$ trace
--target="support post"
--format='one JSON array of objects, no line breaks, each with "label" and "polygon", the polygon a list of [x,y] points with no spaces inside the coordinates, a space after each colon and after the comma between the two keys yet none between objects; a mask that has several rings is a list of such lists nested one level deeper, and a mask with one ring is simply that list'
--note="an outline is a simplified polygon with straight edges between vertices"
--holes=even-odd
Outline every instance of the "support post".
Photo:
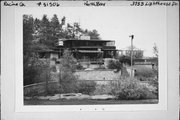
[{"label": "support post", "polygon": [[132,64],[133,66],[132,62],[133,64],[133,41],[134,35],[132,35],[128,37],[131,37],[131,77],[133,77],[132,73],[133,74]]}]

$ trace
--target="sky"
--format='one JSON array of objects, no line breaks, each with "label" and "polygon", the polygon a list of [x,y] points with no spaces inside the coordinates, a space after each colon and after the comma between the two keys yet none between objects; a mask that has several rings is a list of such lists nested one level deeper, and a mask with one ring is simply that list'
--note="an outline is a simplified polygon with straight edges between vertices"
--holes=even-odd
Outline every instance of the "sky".
[{"label": "sky", "polygon": [[58,17],[60,21],[64,15],[66,18],[66,23],[70,23],[79,22],[81,27],[81,28],[91,30],[96,29],[100,35],[100,37],[104,40],[114,40],[117,49],[124,49],[131,45],[130,41],[131,43],[130,35],[134,35],[133,44],[136,47],[140,49],[144,50],[144,56],[147,56],[152,57],[153,55],[153,50],[154,42],[158,47],[166,38],[166,19],[165,8],[163,7],[137,7],[121,6],[119,7],[117,6],[108,7],[110,6],[106,7],[64,7],[57,9],[48,9],[36,11],[31,10],[30,14],[32,14],[34,18],[39,18],[40,20],[45,13],[50,20],[55,13]]}]

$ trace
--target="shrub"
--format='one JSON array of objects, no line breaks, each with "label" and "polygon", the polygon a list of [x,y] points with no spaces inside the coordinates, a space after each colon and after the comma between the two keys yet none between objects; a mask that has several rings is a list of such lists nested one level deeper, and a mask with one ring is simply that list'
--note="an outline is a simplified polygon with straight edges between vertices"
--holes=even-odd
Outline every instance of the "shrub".
[{"label": "shrub", "polygon": [[96,90],[96,82],[92,81],[79,81],[77,84],[77,92],[90,95],[91,94]]},{"label": "shrub", "polygon": [[155,88],[155,91],[152,92],[158,96],[159,87],[158,86],[158,79],[156,78],[152,78],[154,79],[149,79],[149,84]]},{"label": "shrub", "polygon": [[59,76],[60,91],[62,93],[66,93],[75,92],[76,88],[76,83],[77,77],[71,72],[73,71],[69,71],[69,70],[65,68],[64,67],[62,71],[60,71]]},{"label": "shrub", "polygon": [[24,92],[24,96],[30,97],[34,97],[39,95],[39,93],[40,95],[39,90],[36,89],[34,90],[35,89],[28,91],[29,92],[25,94]]},{"label": "shrub", "polygon": [[76,88],[76,82],[77,78],[73,73],[75,72],[76,68],[77,61],[76,60],[73,56],[70,51],[66,50],[65,50],[63,54],[63,56],[60,63],[59,68],[59,79],[60,89],[61,93],[64,93],[75,92]]},{"label": "shrub", "polygon": [[115,65],[113,60],[109,60],[108,63],[108,68],[111,69],[115,69]]},{"label": "shrub", "polygon": [[115,60],[109,60],[108,63],[108,68],[111,69],[116,69],[120,70],[122,66],[122,65],[119,61]]},{"label": "shrub", "polygon": [[24,85],[27,85],[35,83],[44,82],[46,78],[47,79],[49,80],[50,79],[49,76],[50,78],[49,60],[41,60],[37,57],[39,56],[34,56],[36,57],[31,57],[33,58],[29,59],[28,64],[24,65]]},{"label": "shrub", "polygon": [[96,88],[94,92],[95,95],[100,95],[107,94],[111,94],[111,86],[109,85],[105,85],[107,84],[103,85],[105,84],[98,84],[100,85],[96,85]]},{"label": "shrub", "polygon": [[75,72],[77,63],[77,60],[73,57],[72,53],[68,50],[65,50],[62,57],[61,62],[60,60],[60,65],[72,72]]},{"label": "shrub", "polygon": [[48,84],[48,95],[52,95],[57,94],[60,92],[60,84],[56,83],[51,83],[53,84]]},{"label": "shrub", "polygon": [[141,82],[135,79],[130,79],[130,78],[120,81],[119,82],[119,88],[116,88],[115,95],[116,93],[117,99],[122,100],[120,99],[131,100],[146,99],[153,99],[158,97],[156,96],[158,95],[154,94],[155,88],[152,86],[146,83],[145,85],[145,83],[141,83]]},{"label": "shrub", "polygon": [[76,69],[79,70],[83,70],[83,66],[79,63],[76,65]]},{"label": "shrub", "polygon": [[50,81],[58,81],[58,73],[55,73],[51,72],[50,75]]},{"label": "shrub", "polygon": [[156,73],[150,68],[143,67],[141,68],[137,68],[135,74],[135,75],[139,80],[143,81],[147,81],[149,77],[150,78],[154,78],[156,75]]},{"label": "shrub", "polygon": [[54,65],[50,67],[50,70],[53,72],[57,72],[56,66]]},{"label": "shrub", "polygon": [[128,56],[126,56],[122,55],[124,56],[119,56],[119,58],[118,58],[120,63],[127,65],[131,65],[131,58]]}]

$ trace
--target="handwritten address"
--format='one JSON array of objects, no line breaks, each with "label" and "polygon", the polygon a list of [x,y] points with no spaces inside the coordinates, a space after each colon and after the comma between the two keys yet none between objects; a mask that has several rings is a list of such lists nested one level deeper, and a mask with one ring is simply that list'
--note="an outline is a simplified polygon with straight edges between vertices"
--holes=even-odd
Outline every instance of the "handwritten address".
[{"label": "handwritten address", "polygon": [[130,3],[130,6],[177,6],[178,4],[178,2],[174,1],[169,1],[171,2],[166,1],[162,2],[164,1],[145,1],[147,2],[143,1],[133,1],[131,5]]}]

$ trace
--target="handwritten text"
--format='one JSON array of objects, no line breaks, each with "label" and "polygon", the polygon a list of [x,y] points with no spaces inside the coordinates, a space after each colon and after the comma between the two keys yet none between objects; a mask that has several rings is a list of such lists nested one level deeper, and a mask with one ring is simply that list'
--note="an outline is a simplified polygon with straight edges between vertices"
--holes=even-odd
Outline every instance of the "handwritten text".
[{"label": "handwritten text", "polygon": [[59,7],[61,5],[57,2],[38,2],[37,5],[43,7]]},{"label": "handwritten text", "polygon": [[83,5],[88,6],[105,6],[106,4],[107,3],[97,2],[91,2],[87,1],[83,3],[85,4]]},{"label": "handwritten text", "polygon": [[142,1],[133,1],[132,4],[129,5],[134,6],[177,6],[178,4],[178,2],[174,1],[168,1],[170,2],[166,1],[146,1],[148,2]]},{"label": "handwritten text", "polygon": [[14,1],[10,2],[6,1],[4,2],[4,6],[18,6],[22,7],[27,6],[22,2],[12,2]]}]

